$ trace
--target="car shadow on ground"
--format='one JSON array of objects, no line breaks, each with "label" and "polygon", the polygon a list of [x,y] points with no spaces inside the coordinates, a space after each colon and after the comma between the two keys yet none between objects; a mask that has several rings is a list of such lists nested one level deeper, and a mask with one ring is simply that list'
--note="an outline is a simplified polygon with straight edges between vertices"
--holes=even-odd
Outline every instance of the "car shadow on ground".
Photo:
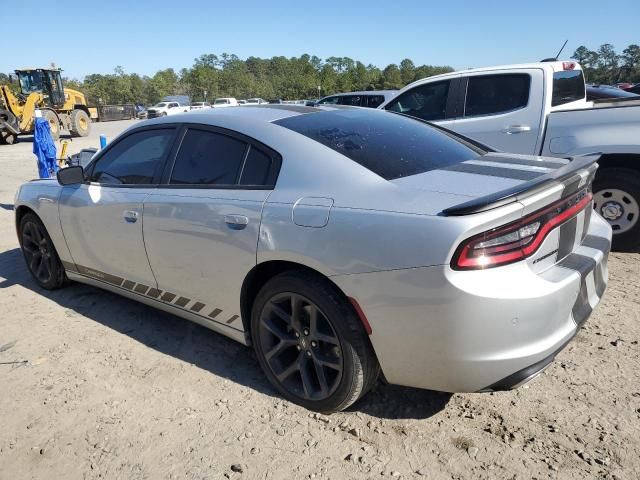
[{"label": "car shadow on ground", "polygon": [[[28,272],[20,248],[0,252],[0,291],[17,284],[47,298],[73,313],[79,314],[127,336],[155,350],[195,365],[212,373],[276,398],[278,394],[267,381],[251,349],[199,325],[134,301],[91,286],[75,283],[57,291],[46,291],[37,285]],[[378,418],[393,419],[427,419],[445,408],[452,394],[388,385],[380,383],[366,396],[347,410],[354,412],[362,412]]]}]

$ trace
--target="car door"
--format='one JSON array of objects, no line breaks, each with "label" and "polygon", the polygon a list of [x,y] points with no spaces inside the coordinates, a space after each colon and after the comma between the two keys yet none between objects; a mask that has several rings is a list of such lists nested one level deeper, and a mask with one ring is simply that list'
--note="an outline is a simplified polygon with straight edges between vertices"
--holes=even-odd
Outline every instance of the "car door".
[{"label": "car door", "polygon": [[138,290],[157,286],[148,262],[142,235],[143,199],[156,188],[177,129],[170,127],[163,127],[138,129],[113,143],[88,166],[86,174],[87,183],[65,187],[61,194],[59,212],[63,232],[77,270],[83,274],[132,289],[135,284]]},{"label": "car door", "polygon": [[147,196],[144,202],[144,237],[150,263],[165,301],[215,322],[219,322],[238,329],[243,329],[240,317],[240,293],[242,284],[247,274],[256,264],[256,252],[263,205],[273,187],[279,166],[279,156],[267,148],[235,133],[210,127],[193,125],[183,129],[181,143],[174,160],[165,173],[165,184]]},{"label": "car door", "polygon": [[524,69],[485,73],[481,72],[462,77],[462,88],[465,93],[462,97],[462,116],[455,123],[454,130],[473,139],[502,151],[515,153],[532,154],[539,151],[538,146],[543,108],[543,71],[539,69]]},{"label": "car door", "polygon": [[458,94],[458,78],[454,75],[445,79],[418,84],[414,87],[403,92],[386,105],[383,109],[400,113],[438,124],[443,127],[452,129],[457,115],[456,109]]}]

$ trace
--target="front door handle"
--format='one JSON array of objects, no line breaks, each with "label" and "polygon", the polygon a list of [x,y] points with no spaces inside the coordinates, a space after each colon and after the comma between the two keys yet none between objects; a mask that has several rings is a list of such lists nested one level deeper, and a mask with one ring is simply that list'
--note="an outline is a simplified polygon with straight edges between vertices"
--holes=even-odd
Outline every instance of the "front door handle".
[{"label": "front door handle", "polygon": [[225,215],[224,220],[227,225],[231,228],[237,230],[242,230],[248,225],[249,221],[248,217],[241,215],[231,214],[229,215]]},{"label": "front door handle", "polygon": [[531,131],[531,127],[528,125],[512,125],[502,130],[504,133],[509,134],[515,134],[520,133],[527,132]]},{"label": "front door handle", "polygon": [[123,217],[127,223],[135,223],[137,220],[139,215],[138,212],[134,211],[125,211],[123,215]]}]

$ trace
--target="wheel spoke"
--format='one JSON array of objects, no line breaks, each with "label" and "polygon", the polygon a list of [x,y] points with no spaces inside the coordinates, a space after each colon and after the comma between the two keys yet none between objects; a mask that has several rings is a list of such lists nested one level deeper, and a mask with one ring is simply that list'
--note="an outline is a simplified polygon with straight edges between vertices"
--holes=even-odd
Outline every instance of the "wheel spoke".
[{"label": "wheel spoke", "polygon": [[310,360],[304,355],[301,362],[303,363],[300,367],[300,371],[302,382],[303,389],[304,393],[307,398],[312,398],[314,391],[314,387],[310,376],[309,365]]},{"label": "wheel spoke", "polygon": [[284,331],[275,324],[271,318],[265,318],[262,323],[267,330],[271,333],[278,338],[282,340],[288,340],[290,339],[286,332]]},{"label": "wheel spoke", "polygon": [[291,319],[292,325],[296,330],[301,331],[302,329],[302,310],[303,306],[302,303],[302,299],[297,295],[291,295]]},{"label": "wheel spoke", "polygon": [[319,364],[327,367],[337,371],[341,371],[342,369],[340,358],[333,358],[319,354],[315,354],[315,361]]},{"label": "wheel spoke", "polygon": [[314,357],[313,363],[315,370],[316,374],[321,391],[322,395],[326,395],[329,389],[324,370],[323,365],[317,362]]},{"label": "wheel spoke", "polygon": [[36,277],[42,281],[46,280],[46,276],[43,276],[47,273],[47,267],[45,258],[41,255],[41,259],[37,269],[36,276]]},{"label": "wheel spoke", "polygon": [[315,337],[318,341],[330,344],[337,346],[339,346],[339,342],[337,338],[333,336],[328,335],[321,333],[317,333]]},{"label": "wheel spoke", "polygon": [[279,373],[276,374],[276,376],[280,382],[284,382],[286,380],[294,373],[300,370],[300,361],[303,356],[302,351],[296,359],[289,366]]},{"label": "wheel spoke", "polygon": [[276,343],[272,349],[265,353],[265,357],[269,362],[273,357],[277,356],[287,349],[296,345],[296,340],[288,340],[282,339],[277,343]]},{"label": "wheel spoke", "polygon": [[41,258],[41,255],[38,250],[31,258],[29,265],[30,270],[35,274],[37,270],[39,263],[38,263]]},{"label": "wheel spoke", "polygon": [[39,245],[42,244],[43,238],[39,228],[34,224],[31,224],[31,227],[34,233],[34,237]]},{"label": "wheel spoke", "polygon": [[270,305],[271,311],[277,315],[277,316],[288,324],[291,325],[292,323],[292,319],[290,315],[281,307],[275,303],[271,302]]}]

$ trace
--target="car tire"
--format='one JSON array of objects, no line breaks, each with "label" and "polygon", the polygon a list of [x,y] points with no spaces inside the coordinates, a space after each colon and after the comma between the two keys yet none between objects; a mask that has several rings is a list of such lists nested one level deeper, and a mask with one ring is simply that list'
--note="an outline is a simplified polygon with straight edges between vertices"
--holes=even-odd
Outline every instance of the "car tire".
[{"label": "car tire", "polygon": [[167,112],[162,112],[161,116],[163,117],[167,116]]},{"label": "car tire", "polygon": [[290,271],[276,276],[267,282],[259,292],[253,304],[251,320],[251,339],[260,364],[270,382],[285,398],[310,410],[327,413],[344,410],[366,393],[375,384],[380,372],[380,368],[366,333],[352,306],[335,286],[321,276],[299,271]]},{"label": "car tire", "polygon": [[60,136],[62,127],[58,118],[58,117],[54,111],[47,109],[43,109],[41,112],[42,117],[49,123],[51,133],[53,140],[58,140]]},{"label": "car tire", "polygon": [[27,213],[22,217],[19,227],[19,242],[28,268],[32,276],[39,286],[45,289],[50,290],[61,288],[68,282],[64,268],[51,239],[44,225],[38,216],[32,213]]},{"label": "car tire", "polygon": [[593,185],[594,209],[609,222],[613,230],[612,249],[620,251],[629,251],[640,247],[640,176],[637,171],[623,168],[605,168],[597,172]]},{"label": "car tire", "polygon": [[71,122],[70,132],[73,137],[85,137],[89,135],[91,123],[91,120],[88,114],[84,110],[76,109],[72,111],[70,118]]}]

